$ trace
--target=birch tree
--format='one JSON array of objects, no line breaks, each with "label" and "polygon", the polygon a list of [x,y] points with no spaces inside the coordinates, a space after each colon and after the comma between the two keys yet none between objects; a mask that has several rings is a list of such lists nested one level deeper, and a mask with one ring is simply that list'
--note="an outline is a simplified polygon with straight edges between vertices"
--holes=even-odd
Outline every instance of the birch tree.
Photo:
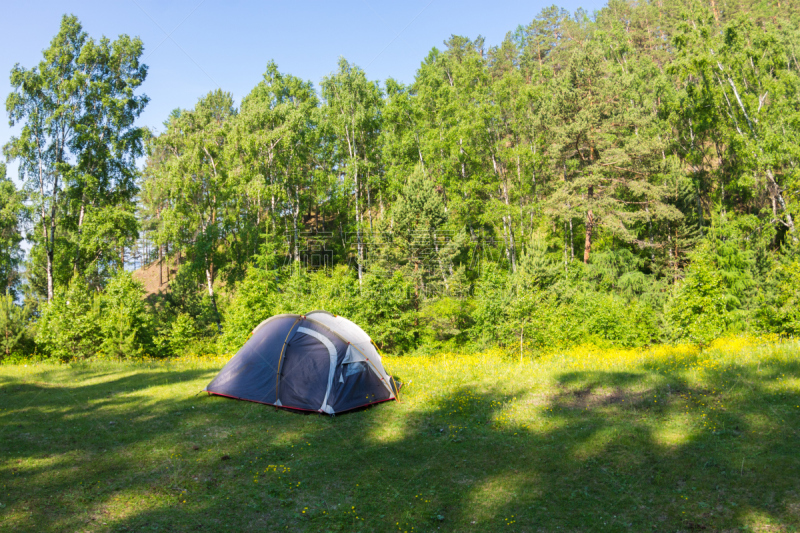
[{"label": "birch tree", "polygon": [[220,246],[238,214],[231,199],[233,191],[229,182],[229,166],[225,154],[230,121],[236,114],[231,94],[218,89],[200,99],[194,109],[175,114],[171,118],[164,133],[153,140],[152,150],[164,155],[150,171],[151,187],[159,188],[165,206],[160,214],[164,222],[163,237],[187,250],[195,268],[202,272],[207,292],[214,312],[217,328],[221,333],[221,325],[214,292],[214,283],[219,265]]},{"label": "birch tree", "polygon": [[354,204],[354,227],[356,231],[357,247],[357,267],[359,281],[363,279],[364,250],[363,235],[363,218],[365,207],[364,194],[370,204],[369,175],[374,176],[378,170],[378,144],[381,126],[382,94],[377,82],[370,82],[362,69],[347,62],[344,58],[340,58],[337,72],[324,78],[321,85],[322,95],[324,101],[322,126],[334,145],[336,166],[342,177],[352,189]]},{"label": "birch tree", "polygon": [[[98,261],[117,262],[109,253],[121,242],[129,242],[138,234],[133,212],[136,173],[135,158],[142,153],[144,130],[134,125],[149,99],[135,92],[146,78],[147,67],[139,62],[143,49],[141,40],[123,35],[113,42],[104,37],[97,42],[85,34],[76,16],[63,16],[59,31],[43,54],[43,60],[35,67],[28,69],[16,64],[11,73],[12,92],[6,102],[10,125],[22,125],[21,135],[12,138],[3,149],[9,159],[19,161],[20,174],[34,209],[34,221],[38,228],[33,245],[43,249],[46,297],[51,301],[57,273],[62,283],[73,273],[87,268],[97,270]],[[84,233],[88,223],[94,227],[90,238]],[[56,272],[57,262],[63,267],[72,266]]]},{"label": "birch tree", "polygon": [[[269,62],[263,79],[244,99],[234,128],[236,137],[231,145],[235,152],[231,157],[236,161],[234,167],[244,191],[258,206],[265,205],[267,214],[264,218],[274,231],[276,220],[289,212],[292,223],[291,253],[295,262],[299,262],[299,218],[305,204],[303,197],[311,186],[313,163],[310,158],[317,138],[315,119],[318,100],[312,84],[288,74],[281,73],[274,62]],[[259,214],[256,223],[262,222]]]}]

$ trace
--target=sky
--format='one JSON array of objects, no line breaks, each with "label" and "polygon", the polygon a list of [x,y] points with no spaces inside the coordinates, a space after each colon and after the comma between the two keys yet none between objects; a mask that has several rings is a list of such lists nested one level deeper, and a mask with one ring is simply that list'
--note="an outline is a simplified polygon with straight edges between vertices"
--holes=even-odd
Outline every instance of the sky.
[{"label": "sky", "polygon": [[[201,96],[219,87],[232,93],[237,104],[261,79],[269,60],[275,60],[280,70],[315,83],[335,70],[339,56],[363,68],[369,79],[384,82],[390,76],[403,83],[411,83],[420,64],[432,47],[439,47],[452,34],[473,38],[484,35],[487,46],[498,45],[507,33],[521,24],[526,25],[553,0],[514,1],[510,0],[479,1],[411,0],[392,2],[373,0],[308,1],[302,2],[186,0],[114,0],[77,2],[63,0],[16,2],[6,4],[0,30],[0,94],[3,104],[11,89],[8,76],[15,63],[27,68],[37,65],[59,27],[62,14],[75,14],[91,38],[105,36],[114,39],[121,34],[140,37],[144,44],[143,62],[150,67],[141,91],[151,99],[138,124],[163,132],[162,124],[173,108],[191,108]],[[572,12],[581,7],[590,12],[601,8],[604,1],[561,0],[558,5]],[[9,126],[4,105],[0,124],[0,147],[20,130]],[[9,174],[16,178],[16,165],[9,165]]]}]

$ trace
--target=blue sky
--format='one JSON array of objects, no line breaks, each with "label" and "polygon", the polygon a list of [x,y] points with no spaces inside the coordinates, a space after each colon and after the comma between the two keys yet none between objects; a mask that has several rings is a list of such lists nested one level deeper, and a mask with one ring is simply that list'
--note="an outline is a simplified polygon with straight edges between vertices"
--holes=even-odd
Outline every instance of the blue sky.
[{"label": "blue sky", "polygon": [[[159,130],[171,109],[192,107],[200,96],[218,87],[231,92],[238,103],[260,80],[269,59],[274,59],[281,70],[311,81],[316,85],[335,68],[340,55],[363,68],[369,78],[383,82],[390,77],[406,83],[411,82],[420,63],[432,47],[442,47],[442,42],[453,33],[473,38],[483,34],[489,46],[500,43],[507,32],[530,21],[550,2],[501,0],[483,1],[407,0],[401,3],[370,0],[283,2],[228,1],[110,0],[102,1],[45,1],[15,2],[5,6],[0,32],[0,92],[3,104],[3,118],[0,122],[0,145],[5,144],[17,128],[9,128],[4,103],[11,89],[7,77],[16,62],[29,69],[40,61],[42,51],[57,32],[62,14],[75,14],[91,37],[107,36],[112,39],[123,33],[141,38],[145,44],[144,61],[151,68],[142,90],[152,99],[139,123]],[[557,4],[571,11],[581,7],[590,12],[603,6],[601,1],[582,2],[566,0]],[[13,177],[17,170],[10,168]]]}]

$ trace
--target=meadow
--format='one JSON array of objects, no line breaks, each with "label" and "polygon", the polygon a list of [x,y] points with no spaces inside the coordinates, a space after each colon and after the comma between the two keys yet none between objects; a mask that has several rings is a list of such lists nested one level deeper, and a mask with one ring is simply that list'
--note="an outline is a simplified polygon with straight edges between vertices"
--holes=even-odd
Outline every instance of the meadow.
[{"label": "meadow", "polygon": [[383,358],[388,371],[405,383],[400,400],[333,417],[303,414],[198,393],[227,361],[227,357],[201,356],[131,362],[100,360],[67,364],[35,363],[0,366],[0,531],[412,531],[800,531],[800,341],[732,336],[701,349],[687,345],[613,351],[587,346],[540,356],[500,352]]}]

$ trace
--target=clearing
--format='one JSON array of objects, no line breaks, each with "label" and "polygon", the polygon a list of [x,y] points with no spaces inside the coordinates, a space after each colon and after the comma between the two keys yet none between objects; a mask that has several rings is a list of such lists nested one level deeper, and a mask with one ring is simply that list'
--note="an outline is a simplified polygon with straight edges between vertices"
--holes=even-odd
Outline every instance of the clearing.
[{"label": "clearing", "polygon": [[337,416],[305,415],[198,393],[228,359],[191,357],[161,362],[93,362],[67,365],[37,364],[0,366],[0,528],[4,531],[501,531],[800,531],[800,343],[731,337],[701,351],[693,347],[659,347],[643,350],[603,350],[587,347],[524,361],[497,353],[384,359],[388,371],[406,383],[399,402]]}]

